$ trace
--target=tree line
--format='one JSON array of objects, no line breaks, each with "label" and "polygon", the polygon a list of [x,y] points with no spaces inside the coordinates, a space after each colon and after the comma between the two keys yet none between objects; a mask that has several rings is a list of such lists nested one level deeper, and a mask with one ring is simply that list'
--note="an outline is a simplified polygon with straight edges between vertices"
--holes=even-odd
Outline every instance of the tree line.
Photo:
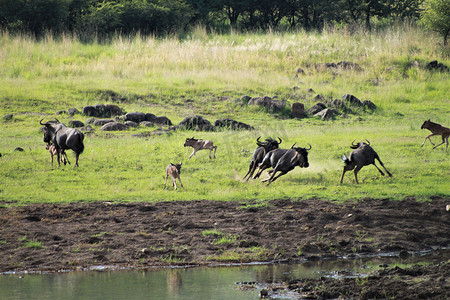
[{"label": "tree line", "polygon": [[363,26],[368,30],[372,29],[374,20],[388,23],[394,20],[418,20],[424,3],[431,0],[0,0],[0,27],[11,32],[26,32],[38,36],[48,32],[58,33],[63,32],[72,32],[82,35],[106,36],[118,33],[127,34],[139,32],[144,35],[161,35],[186,31],[190,26],[201,25],[219,31],[234,29],[243,30],[292,29],[320,29],[326,24],[344,25],[353,24]]}]

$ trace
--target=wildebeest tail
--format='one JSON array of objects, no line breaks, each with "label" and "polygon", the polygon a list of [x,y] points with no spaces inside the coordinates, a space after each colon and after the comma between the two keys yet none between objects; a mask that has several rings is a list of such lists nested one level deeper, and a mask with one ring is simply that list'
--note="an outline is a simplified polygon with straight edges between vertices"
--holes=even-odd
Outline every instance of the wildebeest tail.
[{"label": "wildebeest tail", "polygon": [[79,137],[78,143],[77,144],[76,149],[73,149],[77,154],[81,154],[84,150],[84,144],[83,142],[84,138],[84,134],[81,132],[77,132],[77,137]]},{"label": "wildebeest tail", "polygon": [[342,162],[344,162],[347,166],[350,162],[349,158],[346,156],[346,155],[342,155],[341,158]]}]

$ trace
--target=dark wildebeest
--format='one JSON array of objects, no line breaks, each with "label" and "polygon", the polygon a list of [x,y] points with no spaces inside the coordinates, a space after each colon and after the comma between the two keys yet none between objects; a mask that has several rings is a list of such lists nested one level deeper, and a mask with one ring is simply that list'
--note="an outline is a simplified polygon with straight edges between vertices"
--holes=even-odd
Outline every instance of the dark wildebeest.
[{"label": "dark wildebeest", "polygon": [[[51,156],[51,163],[53,168],[53,162],[55,154],[57,157],[57,151],[58,151],[54,145],[50,143],[47,143],[46,146],[46,148],[49,152]],[[68,162],[70,165],[70,161],[69,161],[66,153],[65,152],[61,152],[61,159],[65,166]]]},{"label": "dark wildebeest", "polygon": [[376,158],[391,178],[392,174],[387,170],[377,154],[370,145],[370,142],[366,139],[367,143],[361,142],[356,144],[352,143],[351,149],[356,149],[350,153],[349,157],[342,155],[342,159],[345,164],[342,176],[340,182],[342,184],[344,176],[346,172],[354,169],[354,172],[356,183],[359,184],[357,174],[362,167],[368,165],[373,164],[384,177],[384,174],[380,168],[374,163]]},{"label": "dark wildebeest", "polygon": [[178,163],[180,164],[174,164],[172,163],[166,167],[166,175],[164,188],[166,188],[167,179],[170,175],[172,178],[173,186],[175,190],[177,190],[176,181],[177,177],[183,190],[185,190],[185,189],[181,181],[180,175],[181,171],[182,162]]},{"label": "dark wildebeest", "polygon": [[[300,147],[294,147],[295,144],[289,149],[277,160],[278,155],[275,153],[279,150],[286,150],[284,149],[279,149],[273,150],[268,153],[261,164],[267,164],[266,159],[270,160],[270,164],[273,168],[272,170],[268,171],[269,177],[261,181],[264,182],[268,181],[268,185],[275,180],[281,176],[284,175],[292,170],[297,166],[304,168],[309,167],[308,156],[308,150],[311,150],[311,144],[308,149]],[[277,172],[281,172],[277,175],[276,174]],[[273,155],[269,153],[274,152]]]},{"label": "dark wildebeest", "polygon": [[[421,129],[427,129],[431,131],[432,133],[426,137],[423,143],[422,144],[422,148],[427,140],[427,138],[434,147],[432,148],[434,149],[443,144],[446,143],[446,152],[448,149],[449,141],[448,141],[450,134],[450,128],[445,127],[441,125],[430,121],[430,119],[429,119],[422,124]],[[436,135],[441,135],[442,137],[442,143],[438,145],[434,146],[436,145],[431,141],[430,137]]]},{"label": "dark wildebeest", "polygon": [[211,154],[214,149],[214,153],[213,154],[215,159],[215,153],[217,148],[218,147],[213,145],[213,142],[209,140],[196,139],[195,140],[193,136],[192,138],[186,138],[186,140],[184,144],[184,147],[191,147],[194,149],[188,160],[190,160],[193,155],[194,155],[198,158],[196,155],[196,152],[203,149],[208,149],[210,150],[209,157],[211,160]]},{"label": "dark wildebeest", "polygon": [[247,174],[245,175],[243,179],[247,178],[247,182],[253,175],[253,174],[258,166],[262,161],[263,160],[265,155],[272,150],[277,149],[278,149],[279,145],[283,141],[278,136],[279,142],[271,138],[267,138],[265,142],[261,142],[259,137],[258,137],[256,142],[258,146],[255,150],[251,158],[251,160]]},{"label": "dark wildebeest", "polygon": [[60,166],[60,153],[63,153],[66,149],[70,149],[74,151],[76,160],[75,165],[78,168],[78,163],[79,155],[83,152],[84,148],[84,144],[83,143],[84,137],[83,133],[76,129],[67,127],[56,119],[56,121],[51,121],[44,123],[42,123],[43,118],[40,122],[40,124],[45,126],[44,129],[44,143],[53,143],[57,151],[58,166]]}]

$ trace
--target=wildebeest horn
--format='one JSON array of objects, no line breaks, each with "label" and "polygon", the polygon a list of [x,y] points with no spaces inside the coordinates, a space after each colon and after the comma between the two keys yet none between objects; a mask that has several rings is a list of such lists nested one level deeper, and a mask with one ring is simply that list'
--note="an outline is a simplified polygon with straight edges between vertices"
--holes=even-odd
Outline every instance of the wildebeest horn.
[{"label": "wildebeest horn", "polygon": [[352,141],[352,146],[358,146],[358,144],[354,144],[355,140]]},{"label": "wildebeest horn", "polygon": [[308,149],[304,148],[307,150],[311,150],[312,148],[312,147],[308,142],[309,148]]},{"label": "wildebeest horn", "polygon": [[59,123],[61,123],[56,117],[55,120]]},{"label": "wildebeest horn", "polygon": [[295,142],[291,147],[292,150],[296,144]]},{"label": "wildebeest horn", "polygon": [[278,136],[279,142],[280,145],[282,143],[282,139],[279,137]]},{"label": "wildebeest horn", "polygon": [[41,119],[39,123],[41,124],[39,125],[46,125],[48,123],[42,123],[42,120],[45,118]]},{"label": "wildebeest horn", "polygon": [[259,141],[260,137],[260,136],[257,138],[257,142],[260,142],[260,139]]},{"label": "wildebeest horn", "polygon": [[370,141],[366,139],[367,142],[369,146],[370,145]]}]

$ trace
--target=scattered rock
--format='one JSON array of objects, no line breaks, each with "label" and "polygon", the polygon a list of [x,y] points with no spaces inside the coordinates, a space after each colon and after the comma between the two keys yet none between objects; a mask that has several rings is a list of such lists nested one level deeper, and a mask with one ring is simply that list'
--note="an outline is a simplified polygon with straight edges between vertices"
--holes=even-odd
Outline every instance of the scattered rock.
[{"label": "scattered rock", "polygon": [[251,98],[248,102],[248,105],[257,105],[268,109],[272,111],[279,111],[283,110],[286,106],[286,102],[279,100],[275,100],[270,97],[266,96],[262,97]]},{"label": "scattered rock", "polygon": [[318,103],[311,107],[307,110],[308,115],[314,115],[321,111],[325,109],[327,107],[324,104],[319,102],[320,103]]},{"label": "scattered rock", "polygon": [[145,116],[145,121],[152,122],[154,122],[154,119],[158,117],[157,116],[151,113],[146,113]]},{"label": "scattered rock", "polygon": [[435,70],[444,72],[448,72],[449,70],[449,68],[445,65],[442,63],[440,63],[436,60],[430,62],[426,65],[426,69],[431,70]]},{"label": "scattered rock", "polygon": [[219,119],[214,122],[214,127],[224,128],[228,128],[234,130],[254,130],[254,127],[244,123],[230,119]]},{"label": "scattered rock", "polygon": [[101,127],[100,130],[105,131],[119,131],[126,130],[129,128],[125,124],[113,121],[113,122],[108,123]]},{"label": "scattered rock", "polygon": [[132,113],[127,113],[125,116],[125,120],[123,121],[132,121],[138,123],[143,122],[141,121],[146,121],[146,115],[144,113],[140,112],[130,112]]},{"label": "scattered rock", "polygon": [[123,114],[123,110],[119,106],[112,104],[108,104],[106,105],[105,106],[105,113],[109,114],[107,115],[105,115],[105,117],[109,117],[122,115]]},{"label": "scattered rock", "polygon": [[[132,121],[126,121],[124,124],[129,127],[138,127],[140,124],[137,123]],[[145,120],[144,122],[146,122]]]},{"label": "scattered rock", "polygon": [[166,125],[171,126],[172,124],[171,120],[168,118],[164,116],[158,116],[154,118],[152,122],[153,122],[159,125]]},{"label": "scattered rock", "polygon": [[343,101],[347,103],[348,103],[349,106],[355,106],[359,107],[363,106],[363,104],[358,98],[353,95],[347,94],[346,94],[342,96]]},{"label": "scattered rock", "polygon": [[83,127],[85,126],[84,123],[78,120],[70,120],[68,123],[68,127],[77,128]]},{"label": "scattered rock", "polygon": [[376,109],[376,106],[372,101],[368,100],[364,100],[362,103],[364,106],[365,107],[372,110]]},{"label": "scattered rock", "polygon": [[292,113],[292,115],[296,118],[302,118],[306,117],[305,107],[304,104],[297,102],[295,103],[293,103],[291,107]]},{"label": "scattered rock", "polygon": [[71,116],[76,115],[74,114],[78,114],[80,113],[78,109],[74,108],[70,108],[67,110],[67,114]]},{"label": "scattered rock", "polygon": [[115,122],[114,120],[110,119],[96,119],[95,121],[94,119],[93,125],[96,126],[103,126],[108,123]]},{"label": "scattered rock", "polygon": [[[151,127],[155,126],[155,123],[148,121],[144,121],[138,124],[141,126],[147,127]],[[127,122],[124,123],[127,124],[129,122],[135,123],[131,121],[127,121]]]},{"label": "scattered rock", "polygon": [[210,131],[214,129],[214,128],[210,121],[209,121],[198,115],[193,115],[195,116],[191,116],[187,117],[178,124],[178,128],[181,128],[189,130],[195,130]]},{"label": "scattered rock", "polygon": [[339,99],[335,99],[331,102],[330,106],[331,104],[331,107],[337,108],[341,108],[345,107],[345,105],[343,101]]},{"label": "scattered rock", "polygon": [[333,117],[339,113],[336,110],[328,108],[326,108],[319,112],[314,115],[314,116],[319,117],[323,120],[331,120],[335,118]]},{"label": "scattered rock", "polygon": [[88,106],[83,107],[83,114],[87,116],[97,117],[95,116],[97,116],[97,112],[95,108],[92,106],[88,105]]}]

